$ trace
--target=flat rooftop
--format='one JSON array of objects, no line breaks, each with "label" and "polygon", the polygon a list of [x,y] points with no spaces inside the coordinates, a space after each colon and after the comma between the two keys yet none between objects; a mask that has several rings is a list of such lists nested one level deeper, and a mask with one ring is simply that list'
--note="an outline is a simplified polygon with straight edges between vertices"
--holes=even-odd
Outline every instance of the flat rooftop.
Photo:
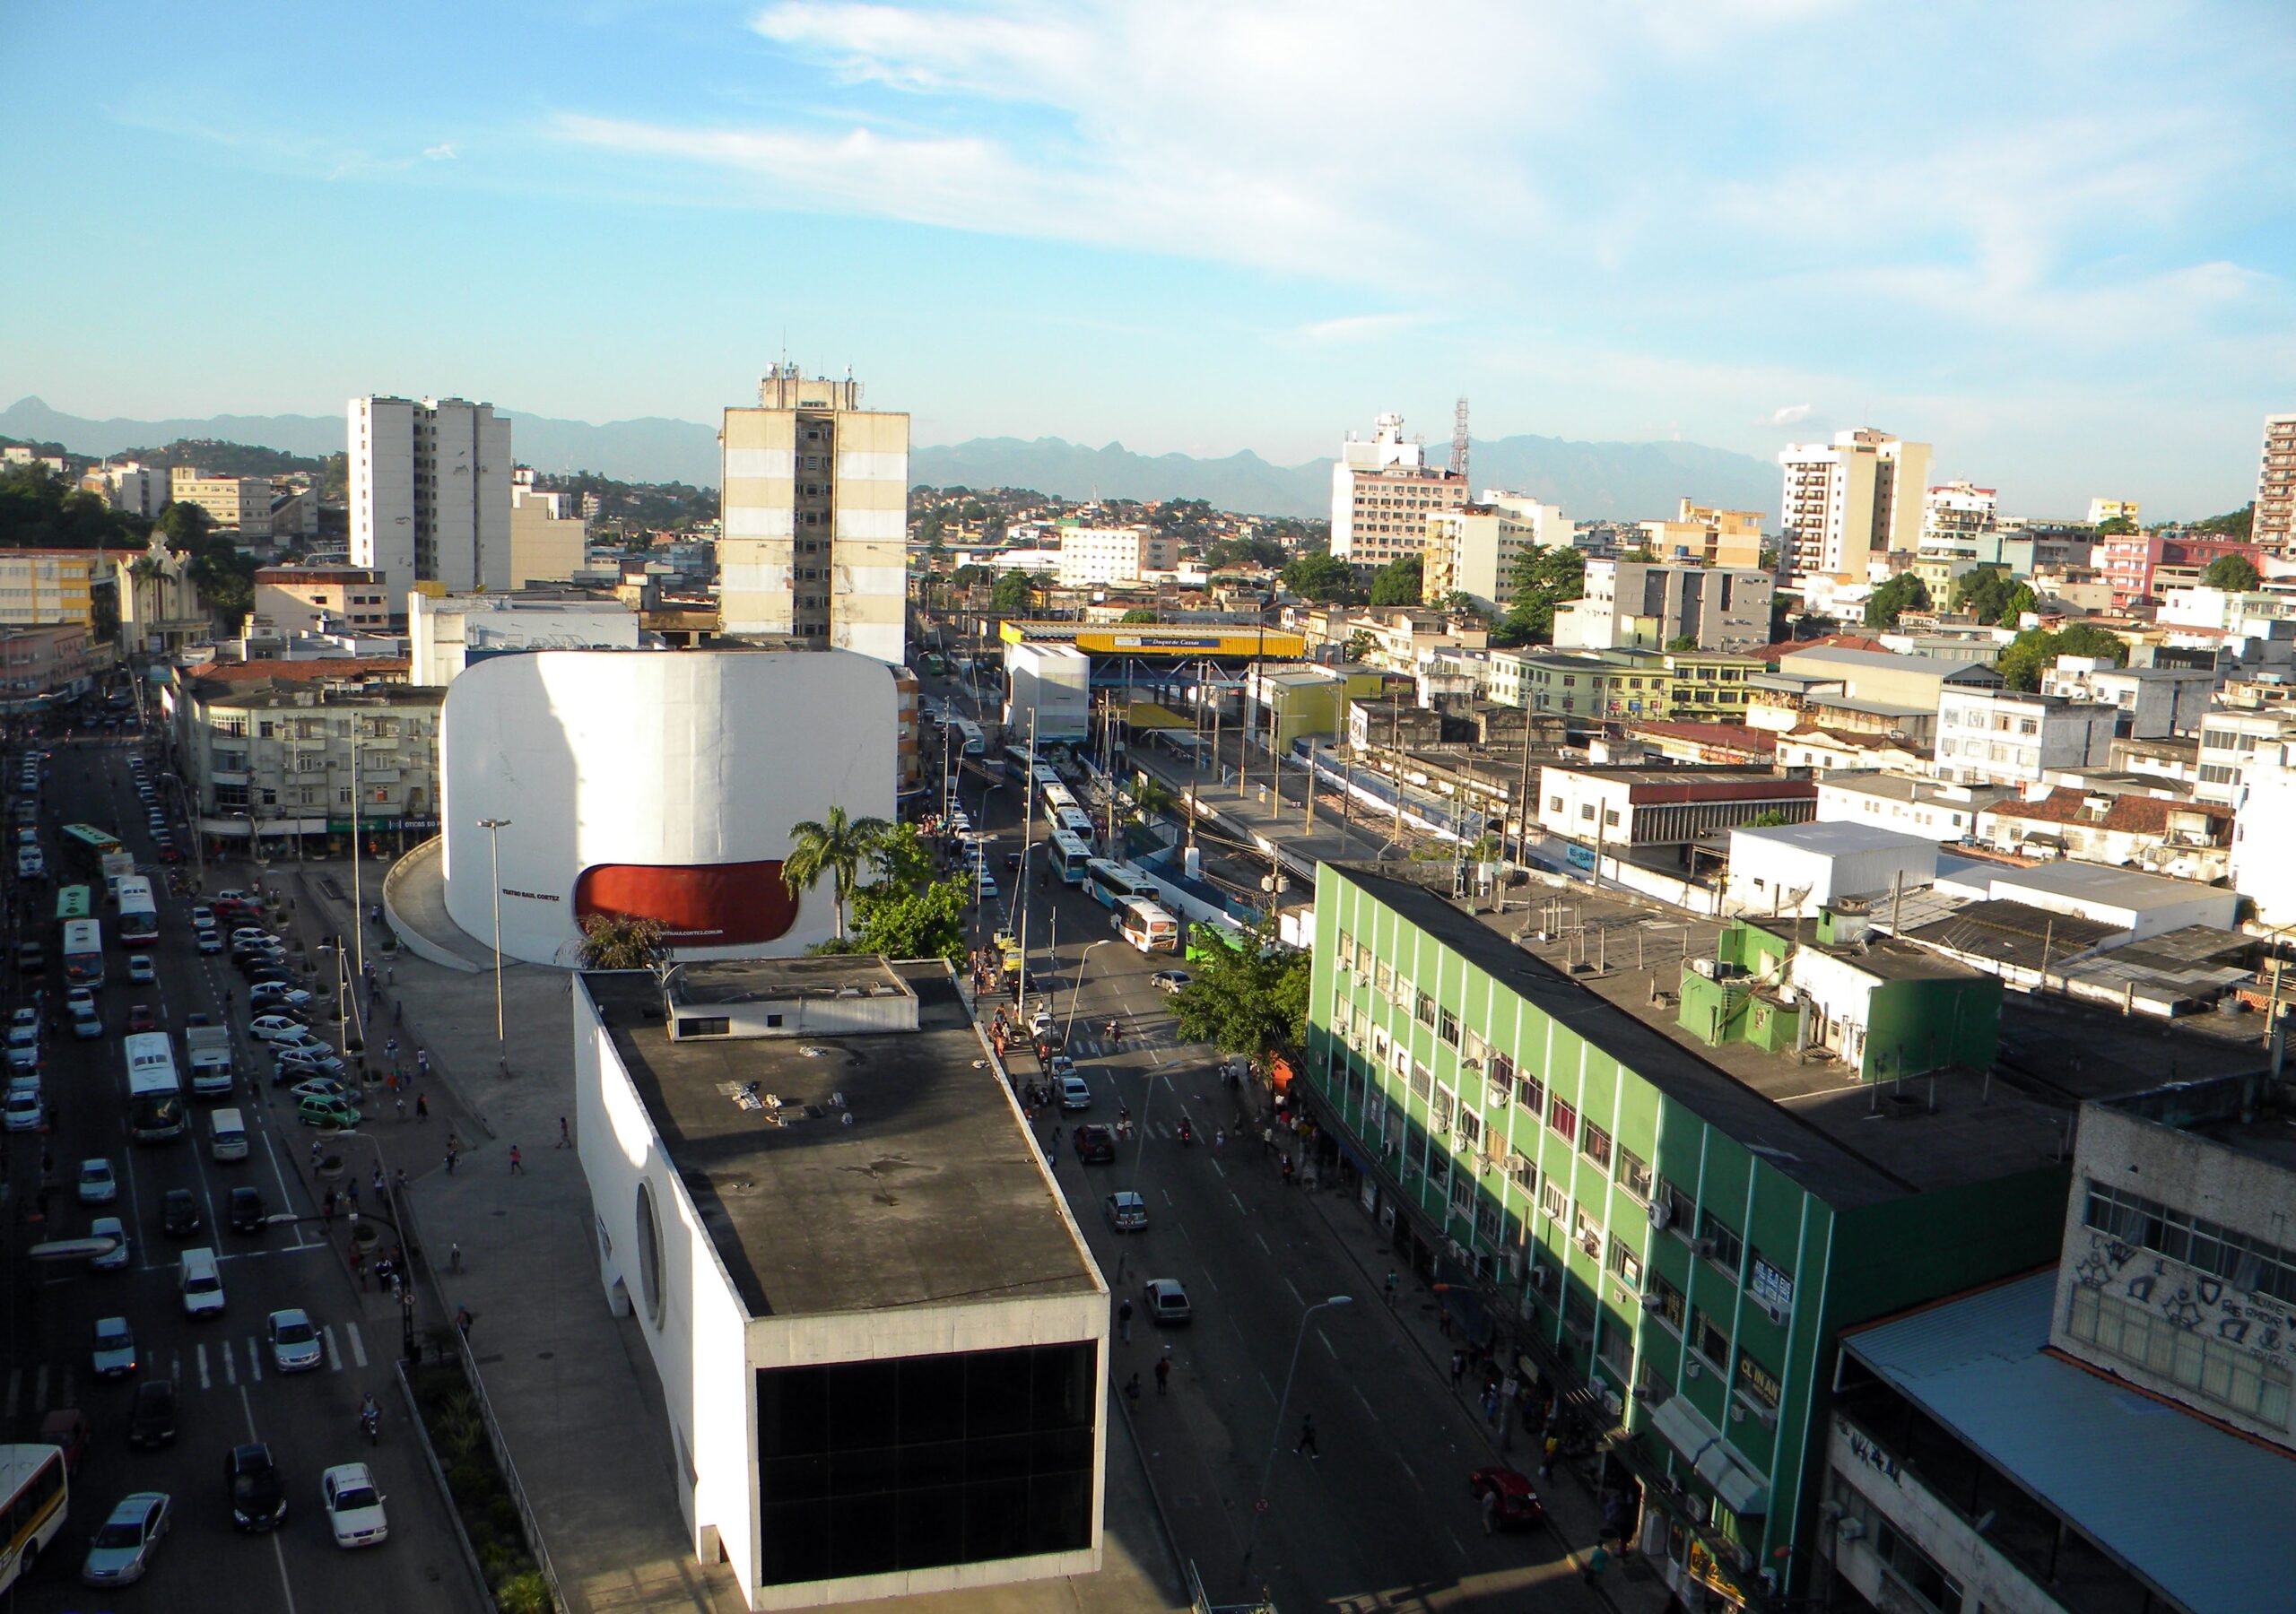
[{"label": "flat rooftop", "polygon": [[[2100,1031],[2051,1015],[2045,1028],[2027,1021],[2023,1044],[2048,1055],[2031,1080],[2005,1059],[1989,1083],[1982,1072],[1944,1072],[1902,1084],[1866,1084],[1835,1062],[1801,1063],[1742,1043],[1710,1047],[1674,1022],[1683,956],[1712,955],[1718,922],[1574,888],[1511,902],[1506,914],[1466,909],[1439,890],[1359,864],[1333,864],[1335,872],[1383,902],[1532,1004],[1836,1206],[1847,1208],[2059,1165],[2064,1129],[2077,1098],[2119,1096],[2157,1085],[2158,1075],[2112,1057],[2127,1035],[2118,1015]],[[2173,1052],[2186,1075],[2255,1065],[2255,1049],[2180,1044]],[[2022,1008],[2013,994],[2004,1007],[2005,1045]]]},{"label": "flat rooftop", "polygon": [[[705,1220],[717,1252],[752,1316],[795,1316],[1100,1291],[1101,1286],[1006,1088],[992,1066],[945,966],[928,962],[889,966],[918,1000],[919,1029],[876,1035],[670,1040],[658,985],[644,972],[586,972],[581,976],[670,1159]],[[742,1105],[749,1085],[781,1099],[780,1112]],[[853,960],[870,974],[889,968],[873,960]]]},{"label": "flat rooftop", "polygon": [[1938,845],[1934,837],[1899,831],[1860,819],[1819,820],[1795,826],[1735,827],[1730,834],[1749,842],[1775,846],[1820,855],[1840,855],[1893,849],[1935,856]]}]

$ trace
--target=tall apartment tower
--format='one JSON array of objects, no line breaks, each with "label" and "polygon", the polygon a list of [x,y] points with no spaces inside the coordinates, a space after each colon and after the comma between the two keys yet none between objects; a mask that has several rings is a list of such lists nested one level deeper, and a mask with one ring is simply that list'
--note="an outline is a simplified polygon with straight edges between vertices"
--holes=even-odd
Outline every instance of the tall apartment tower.
[{"label": "tall apartment tower", "polygon": [[491,404],[462,400],[370,396],[349,401],[347,422],[350,551],[353,566],[382,573],[393,616],[406,615],[405,594],[422,585],[447,594],[509,586],[511,489],[513,467],[510,423],[495,416]]},{"label": "tall apartment tower", "polygon": [[2285,554],[2296,550],[2296,412],[2266,416],[2253,518],[2253,539],[2266,553]]},{"label": "tall apartment tower", "polygon": [[1930,456],[1929,445],[1902,441],[1871,428],[1837,433],[1831,444],[1790,445],[1778,456],[1784,473],[1782,515],[1790,570],[1797,574],[1821,574],[1863,582],[1870,559],[1892,551],[1915,551],[1918,547]]},{"label": "tall apartment tower", "polygon": [[1403,416],[1387,412],[1378,417],[1373,438],[1366,442],[1350,433],[1334,466],[1330,553],[1357,568],[1376,568],[1422,551],[1426,541],[1429,516],[1467,503],[1466,475],[1426,464],[1423,445],[1402,438]]},{"label": "tall apartment tower", "polygon": [[791,364],[775,364],[761,380],[757,408],[726,408],[722,426],[722,527],[718,546],[721,623],[724,632],[791,636],[865,654],[898,666],[905,659],[906,544],[909,415],[861,410],[861,384],[851,379],[804,378]]}]

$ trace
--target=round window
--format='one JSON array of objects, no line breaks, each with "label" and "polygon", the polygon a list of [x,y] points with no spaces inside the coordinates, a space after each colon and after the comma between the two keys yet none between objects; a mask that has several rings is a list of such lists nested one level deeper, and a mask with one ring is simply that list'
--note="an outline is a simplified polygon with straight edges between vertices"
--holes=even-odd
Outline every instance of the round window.
[{"label": "round window", "polygon": [[665,1305],[661,1285],[661,1240],[649,1185],[641,1182],[637,1191],[636,1211],[638,1250],[643,1300],[649,1319],[657,1331],[663,1324]]}]

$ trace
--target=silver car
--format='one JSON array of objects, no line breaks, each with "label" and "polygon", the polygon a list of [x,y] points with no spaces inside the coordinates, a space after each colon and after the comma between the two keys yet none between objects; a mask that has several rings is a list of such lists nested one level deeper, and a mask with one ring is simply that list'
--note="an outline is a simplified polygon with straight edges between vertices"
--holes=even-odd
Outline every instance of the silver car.
[{"label": "silver car", "polygon": [[108,1379],[132,1375],[137,1368],[137,1352],[130,1326],[126,1317],[101,1318],[95,1323],[92,1358],[93,1371],[99,1378]]},{"label": "silver car", "polygon": [[92,1536],[82,1573],[83,1582],[94,1586],[126,1584],[141,1579],[149,1568],[153,1553],[170,1523],[170,1497],[163,1492],[135,1492],[121,1499]]},{"label": "silver car", "polygon": [[275,1368],[282,1373],[312,1370],[321,1367],[323,1355],[320,1333],[304,1311],[291,1307],[271,1313],[266,1324],[270,1349]]}]

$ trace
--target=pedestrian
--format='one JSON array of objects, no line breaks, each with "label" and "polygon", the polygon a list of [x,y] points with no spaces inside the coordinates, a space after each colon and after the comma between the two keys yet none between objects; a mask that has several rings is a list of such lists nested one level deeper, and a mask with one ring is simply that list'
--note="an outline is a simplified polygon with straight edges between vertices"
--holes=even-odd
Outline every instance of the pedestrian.
[{"label": "pedestrian", "polygon": [[1495,1533],[1500,1506],[1500,1494],[1496,1484],[1486,1487],[1483,1494],[1480,1510],[1483,1532],[1488,1536]]},{"label": "pedestrian", "polygon": [[1603,1578],[1609,1563],[1609,1552],[1598,1540],[1587,1556],[1581,1577],[1590,1586],[1597,1584]]},{"label": "pedestrian", "polygon": [[1288,1188],[1293,1184],[1294,1167],[1292,1158],[1287,1151],[1282,1158],[1281,1167],[1282,1184]]},{"label": "pedestrian", "polygon": [[352,1267],[358,1277],[362,1292],[368,1289],[368,1284],[363,1249],[354,1240],[350,1246],[349,1257]]},{"label": "pedestrian", "polygon": [[345,1202],[350,1210],[355,1212],[358,1208],[358,1192],[355,1176],[346,1180],[344,1186]]},{"label": "pedestrian", "polygon": [[1135,1371],[1131,1375],[1124,1386],[1124,1393],[1129,1405],[1136,1409],[1141,1393],[1140,1375]]},{"label": "pedestrian", "polygon": [[403,1095],[395,1099],[397,1118],[403,1124],[407,1118],[407,1106],[405,1099]]},{"label": "pedestrian", "polygon": [[455,1323],[458,1332],[466,1341],[474,1319],[466,1306],[458,1306],[456,1314]]},{"label": "pedestrian", "polygon": [[1303,1452],[1313,1459],[1319,1461],[1319,1451],[1318,1447],[1316,1429],[1311,1413],[1304,1415],[1300,1438],[1295,1446],[1295,1455]]},{"label": "pedestrian", "polygon": [[1059,1121],[1056,1119],[1051,1134],[1051,1145],[1056,1150],[1059,1147],[1062,1138],[1063,1129]]},{"label": "pedestrian", "polygon": [[373,1171],[371,1184],[378,1205],[383,1201],[385,1190],[385,1175],[381,1166],[378,1165]]},{"label": "pedestrian", "polygon": [[1118,1313],[1121,1341],[1128,1343],[1130,1328],[1134,1311],[1133,1305],[1128,1297],[1120,1302]]},{"label": "pedestrian", "polygon": [[1384,1297],[1389,1308],[1394,1308],[1397,1285],[1397,1274],[1390,1269],[1384,1277]]},{"label": "pedestrian", "polygon": [[416,1072],[418,1076],[427,1079],[430,1073],[430,1057],[426,1050],[418,1047],[416,1054]]},{"label": "pedestrian", "polygon": [[1539,1479],[1544,1481],[1550,1478],[1561,1445],[1560,1435],[1551,1427],[1545,1436],[1542,1447],[1542,1457],[1538,1471]]},{"label": "pedestrian", "polygon": [[1450,1371],[1450,1385],[1456,1390],[1461,1385],[1465,1366],[1465,1352],[1462,1349],[1455,1349],[1451,1354]]},{"label": "pedestrian", "polygon": [[1223,1127],[1215,1129],[1214,1147],[1216,1151],[1224,1150],[1225,1132]]},{"label": "pedestrian", "polygon": [[396,1169],[394,1175],[394,1196],[403,1195],[408,1185],[408,1177],[405,1170],[403,1167]]},{"label": "pedestrian", "polygon": [[1170,1371],[1170,1361],[1168,1355],[1157,1360],[1154,1370],[1157,1393],[1160,1398],[1166,1396]]},{"label": "pedestrian", "polygon": [[462,1255],[458,1241],[450,1243],[449,1263],[449,1271],[453,1273],[459,1273],[461,1270]]},{"label": "pedestrian", "polygon": [[[403,1000],[395,1001],[394,1007],[393,1024],[402,1023],[404,1003]],[[370,1013],[372,1008],[370,1004]]]},{"label": "pedestrian", "polygon": [[427,1124],[429,1117],[429,1109],[427,1102],[427,1095],[418,1094],[415,1106],[415,1116],[418,1124]]},{"label": "pedestrian", "polygon": [[448,1175],[453,1175],[456,1169],[457,1159],[457,1150],[450,1144],[444,1155],[444,1167]]},{"label": "pedestrian", "polygon": [[523,1175],[522,1153],[518,1146],[514,1144],[509,1147],[509,1170],[512,1175]]},{"label": "pedestrian", "polygon": [[556,1147],[561,1149],[571,1148],[568,1120],[562,1116],[559,1120],[559,1140]]}]

